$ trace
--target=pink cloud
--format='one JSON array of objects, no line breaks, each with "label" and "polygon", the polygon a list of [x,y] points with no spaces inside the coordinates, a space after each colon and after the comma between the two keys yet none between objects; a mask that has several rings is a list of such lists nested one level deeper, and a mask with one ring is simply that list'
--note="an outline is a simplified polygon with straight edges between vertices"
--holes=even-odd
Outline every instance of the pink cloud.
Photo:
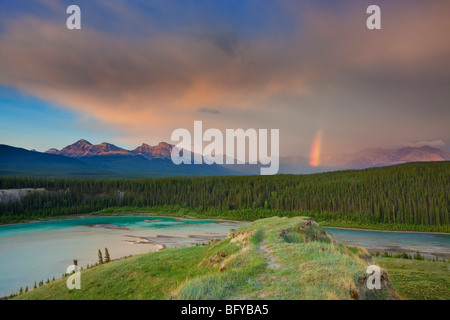
[{"label": "pink cloud", "polygon": [[[58,24],[30,17],[4,22],[4,32],[0,35],[0,84],[17,88],[77,113],[83,118],[94,119],[106,127],[117,128],[123,135],[122,140],[135,144],[142,142],[145,135],[158,140],[167,140],[172,130],[179,127],[189,127],[199,116],[198,110],[216,109],[221,113],[210,119],[212,126],[250,127],[254,124],[269,128],[288,126],[292,120],[290,138],[295,143],[304,136],[305,149],[309,148],[310,137],[317,129],[310,119],[330,117],[337,104],[334,96],[326,96],[330,90],[345,95],[348,88],[340,89],[350,76],[355,83],[365,82],[351,73],[362,70],[368,74],[383,73],[385,78],[397,75],[447,75],[450,67],[448,60],[450,45],[445,30],[450,30],[450,21],[447,16],[450,8],[448,0],[435,3],[383,12],[382,31],[370,32],[364,28],[366,15],[358,9],[348,12],[345,19],[340,16],[319,11],[290,9],[299,14],[299,23],[290,35],[280,34],[244,40],[239,35],[221,32],[201,34],[177,35],[161,32],[153,32],[147,37],[129,38],[84,27],[80,32],[70,31]],[[349,99],[341,103],[345,105],[357,105],[347,112],[342,111],[326,123],[340,134],[330,134],[323,146],[329,146],[345,139],[355,139],[353,131],[347,130],[349,114],[362,113],[359,117],[374,121],[372,115],[380,111],[372,106],[360,112],[360,101]],[[377,139],[379,127],[369,131],[369,126],[352,121],[351,126],[361,126],[368,132],[360,134],[359,140]],[[391,135],[396,130],[412,135],[413,130],[407,131],[400,122],[397,129],[383,130]],[[310,101],[320,101],[315,111]],[[300,129],[309,130],[308,135],[298,133]],[[407,108],[396,104],[397,100],[391,103],[398,108]],[[137,13],[126,12],[131,18]],[[412,140],[411,136],[402,138]]]}]

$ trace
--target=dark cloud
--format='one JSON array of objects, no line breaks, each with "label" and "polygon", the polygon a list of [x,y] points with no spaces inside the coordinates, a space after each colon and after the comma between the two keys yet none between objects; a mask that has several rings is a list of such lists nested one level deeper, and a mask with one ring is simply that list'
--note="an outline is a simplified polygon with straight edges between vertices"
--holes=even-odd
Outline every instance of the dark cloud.
[{"label": "dark cloud", "polygon": [[220,111],[216,109],[205,108],[201,108],[197,110],[199,113],[203,113],[214,114],[214,115],[222,113]]},{"label": "dark cloud", "polygon": [[206,37],[206,39],[210,40],[213,44],[223,52],[231,57],[235,57],[238,53],[241,44],[241,40],[238,34],[232,32],[218,31],[210,32]]},{"label": "dark cloud", "polygon": [[429,146],[437,148],[440,148],[445,146],[445,142],[441,140],[435,140],[431,141],[419,141],[413,142],[407,141],[399,143],[399,146],[404,147],[418,147]]},{"label": "dark cloud", "polygon": [[[227,26],[211,30],[194,26],[179,34],[170,30],[156,29],[149,35],[129,36],[87,26],[79,32],[71,32],[59,23],[36,17],[25,16],[3,21],[0,37],[0,84],[17,88],[88,118],[98,120],[112,128],[119,128],[135,144],[144,141],[146,135],[165,141],[174,128],[191,126],[196,113],[218,114],[224,110],[219,117],[211,117],[209,125],[220,128],[280,128],[284,154],[307,154],[315,132],[322,128],[324,146],[331,148],[381,146],[402,141],[450,141],[448,100],[449,102],[450,43],[444,30],[450,30],[450,1],[435,1],[432,6],[418,4],[383,9],[383,30],[369,32],[365,27],[365,5],[350,1],[349,10],[336,15],[324,7],[297,8],[294,1],[286,14],[295,26],[287,33],[274,28],[274,33],[247,37]],[[120,2],[127,10],[127,17],[134,17],[135,11],[127,2]]]}]

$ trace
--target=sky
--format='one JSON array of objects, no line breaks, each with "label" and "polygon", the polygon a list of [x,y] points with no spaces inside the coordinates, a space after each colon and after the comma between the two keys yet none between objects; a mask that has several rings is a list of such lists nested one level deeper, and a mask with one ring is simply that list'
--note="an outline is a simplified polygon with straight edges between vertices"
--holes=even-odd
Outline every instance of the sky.
[{"label": "sky", "polygon": [[[450,2],[446,0],[422,1],[311,0],[226,0],[152,0],[108,1],[0,0],[0,143],[42,151],[52,148],[60,149],[82,138],[94,143],[109,142],[131,150],[143,143],[154,145],[161,141],[170,142],[171,134],[177,128],[193,129],[194,120],[203,120],[203,128],[234,129],[280,129],[280,155],[308,156],[312,148],[318,153],[354,152],[369,147],[395,148],[405,146],[432,145],[450,152],[450,18]],[[81,7],[81,30],[68,30],[66,9],[71,3]],[[381,7],[381,30],[368,30],[366,9],[372,3]],[[321,150],[312,147],[319,134]]]}]

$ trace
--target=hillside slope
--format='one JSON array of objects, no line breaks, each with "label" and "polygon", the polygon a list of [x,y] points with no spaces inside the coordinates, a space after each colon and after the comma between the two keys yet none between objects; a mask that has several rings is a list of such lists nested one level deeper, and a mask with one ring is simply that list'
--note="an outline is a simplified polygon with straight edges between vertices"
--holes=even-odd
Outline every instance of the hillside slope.
[{"label": "hillside slope", "polygon": [[53,154],[42,153],[4,145],[0,145],[0,176],[33,176],[37,177],[60,176],[71,176],[76,175],[82,177],[104,177],[112,174],[108,170],[94,168],[88,164],[76,159]]},{"label": "hillside slope", "polygon": [[[175,165],[170,158],[162,159],[157,157],[149,159],[141,155],[137,155],[109,144],[101,144],[99,149],[64,150],[44,153],[17,148],[5,145],[0,145],[0,176],[58,177],[95,178],[131,178],[154,177],[191,176],[213,176],[234,175],[235,173],[219,165],[209,165],[205,164],[197,165]],[[87,152],[90,156],[78,156]],[[73,152],[74,156],[69,156],[69,151]]]},{"label": "hillside slope", "polygon": [[165,250],[116,261],[91,268],[81,273],[81,290],[69,291],[66,287],[66,278],[57,280],[17,297],[19,299],[397,299],[398,295],[390,283],[386,273],[382,272],[382,289],[371,291],[366,288],[366,269],[371,263],[371,258],[364,249],[347,247],[336,243],[328,233],[317,226],[313,220],[304,217],[288,218],[275,217],[256,221],[251,226],[243,226],[223,241],[213,241],[207,245]]}]

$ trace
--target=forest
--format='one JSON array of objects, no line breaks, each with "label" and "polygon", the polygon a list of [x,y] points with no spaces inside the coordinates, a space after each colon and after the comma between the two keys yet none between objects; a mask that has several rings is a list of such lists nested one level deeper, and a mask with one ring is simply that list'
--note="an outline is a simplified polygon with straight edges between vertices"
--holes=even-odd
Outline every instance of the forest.
[{"label": "forest", "polygon": [[0,178],[0,189],[31,188],[46,188],[46,193],[33,193],[18,200],[0,204],[0,223],[8,223],[47,217],[66,216],[90,213],[111,208],[180,208],[197,212],[208,212],[218,216],[251,221],[267,216],[276,215],[285,215],[289,216],[302,215],[319,216],[323,219],[337,217],[374,224],[399,224],[433,226],[442,226],[448,231],[449,219],[450,175],[450,162],[404,164],[395,166],[304,175],[245,176],[204,177],[149,178],[143,179],[69,179],[63,178],[5,177]]}]

